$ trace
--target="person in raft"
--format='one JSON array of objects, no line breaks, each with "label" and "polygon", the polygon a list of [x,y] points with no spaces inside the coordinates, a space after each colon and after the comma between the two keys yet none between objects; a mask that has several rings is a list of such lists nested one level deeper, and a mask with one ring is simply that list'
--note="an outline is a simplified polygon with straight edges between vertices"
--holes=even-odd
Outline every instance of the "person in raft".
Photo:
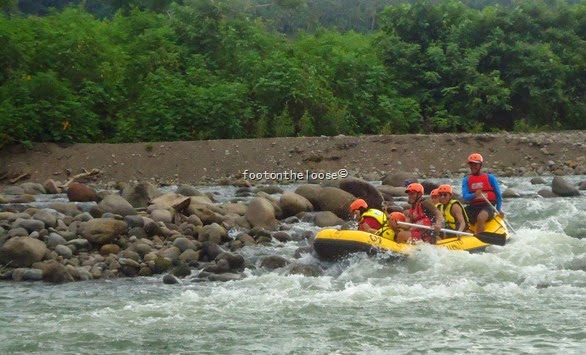
[{"label": "person in raft", "polygon": [[502,205],[502,194],[497,180],[494,175],[487,173],[482,173],[483,157],[477,153],[473,153],[468,158],[467,162],[470,169],[470,175],[464,177],[462,184],[462,197],[470,204],[464,208],[468,216],[470,224],[476,224],[476,233],[482,233],[485,229],[485,223],[494,217],[494,211],[493,207],[495,204],[501,218],[505,214],[501,211]]},{"label": "person in raft", "polygon": [[[463,232],[468,229],[468,217],[464,207],[459,200],[453,198],[453,190],[451,186],[447,184],[443,184],[438,187],[438,191],[440,203],[438,207],[445,221],[445,228],[457,231]],[[448,234],[444,237],[452,237],[457,235]]]},{"label": "person in raft", "polygon": [[439,189],[435,189],[431,191],[430,196],[431,199],[435,206],[439,208],[440,201],[439,194]]},{"label": "person in raft", "polygon": [[388,218],[385,212],[372,208],[368,209],[368,205],[365,200],[359,198],[351,203],[349,209],[351,214],[354,219],[359,221],[359,230],[374,234],[378,234],[382,233],[384,227],[386,227]]},{"label": "person in raft", "polygon": [[443,216],[439,210],[430,199],[423,199],[424,189],[422,185],[418,183],[412,183],[407,186],[406,191],[408,195],[408,201],[411,206],[406,217],[410,223],[423,225],[429,227],[433,225],[433,231],[428,229],[412,227],[402,231],[398,229],[392,229],[395,233],[395,240],[399,243],[415,242],[420,240],[432,244],[436,242],[436,236],[440,231],[443,225]]}]

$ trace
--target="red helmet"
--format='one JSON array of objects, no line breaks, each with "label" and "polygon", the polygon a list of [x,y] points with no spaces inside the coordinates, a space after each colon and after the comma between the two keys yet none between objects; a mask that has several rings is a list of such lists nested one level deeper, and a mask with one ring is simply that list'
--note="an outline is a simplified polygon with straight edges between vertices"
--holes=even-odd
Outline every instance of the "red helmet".
[{"label": "red helmet", "polygon": [[363,199],[357,199],[350,204],[349,208],[350,212],[353,212],[361,208],[368,208],[368,206],[365,200]]},{"label": "red helmet", "polygon": [[390,218],[393,220],[402,221],[400,222],[405,222],[406,220],[406,218],[404,214],[400,212],[393,212],[390,214]]},{"label": "red helmet", "polygon": [[468,158],[468,163],[478,163],[482,164],[483,163],[483,159],[482,155],[481,155],[477,153],[472,153]]},{"label": "red helmet", "polygon": [[439,196],[439,191],[440,193],[439,189],[435,189],[431,191],[430,196],[432,197]]},{"label": "red helmet", "polygon": [[424,194],[424,186],[419,183],[410,183],[406,188],[405,192],[407,193],[411,192],[415,192],[419,193]]}]

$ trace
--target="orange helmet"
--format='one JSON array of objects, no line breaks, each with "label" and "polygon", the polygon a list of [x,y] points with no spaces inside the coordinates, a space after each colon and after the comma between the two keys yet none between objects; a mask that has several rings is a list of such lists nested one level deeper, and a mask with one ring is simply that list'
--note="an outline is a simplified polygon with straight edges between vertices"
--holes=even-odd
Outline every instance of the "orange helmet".
[{"label": "orange helmet", "polygon": [[368,208],[368,206],[365,200],[363,199],[357,199],[351,203],[349,207],[350,212],[353,212],[361,208]]},{"label": "orange helmet", "polygon": [[446,193],[453,194],[453,191],[451,186],[447,184],[442,184],[444,185],[440,185],[437,190],[438,190],[438,194],[441,193]]},{"label": "orange helmet", "polygon": [[477,153],[472,153],[468,158],[468,163],[478,163],[482,164],[483,163],[483,159],[482,155],[481,155]]},{"label": "orange helmet", "polygon": [[405,191],[406,193],[413,192],[417,192],[423,194],[424,194],[424,187],[419,183],[412,183],[407,186]]},{"label": "orange helmet", "polygon": [[403,213],[399,212],[393,212],[390,214],[390,218],[393,220],[402,221],[400,222],[404,222],[406,221],[406,217]]},{"label": "orange helmet", "polygon": [[435,189],[431,191],[430,196],[432,197],[439,196],[439,191],[440,193],[439,189]]}]

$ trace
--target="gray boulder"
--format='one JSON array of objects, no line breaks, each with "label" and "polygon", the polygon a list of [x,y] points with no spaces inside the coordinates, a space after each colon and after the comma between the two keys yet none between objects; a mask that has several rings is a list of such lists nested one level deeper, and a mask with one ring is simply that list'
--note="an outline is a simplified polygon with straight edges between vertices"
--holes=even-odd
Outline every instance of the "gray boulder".
[{"label": "gray boulder", "polygon": [[327,227],[332,226],[341,225],[344,221],[332,212],[330,211],[321,211],[316,213],[314,220],[315,225],[319,227]]},{"label": "gray boulder", "polygon": [[148,206],[153,199],[157,197],[163,195],[155,186],[148,182],[142,182],[137,184],[131,184],[124,186],[120,194],[123,198],[127,201],[135,208],[143,208]]},{"label": "gray boulder", "polygon": [[294,192],[290,191],[285,191],[281,196],[279,202],[283,217],[284,218],[295,215],[301,212],[308,212],[313,210],[313,205],[309,200],[302,196]]},{"label": "gray boulder", "polygon": [[275,219],[275,210],[271,202],[264,198],[256,197],[251,200],[248,207],[245,217],[246,219],[253,227],[260,226],[267,229],[273,230],[276,228],[277,222]]},{"label": "gray boulder", "polygon": [[380,209],[382,203],[384,199],[381,193],[375,186],[368,182],[364,180],[351,177],[340,179],[339,188],[352,194],[357,198],[361,198],[365,200],[370,208],[375,208]]},{"label": "gray boulder", "polygon": [[396,187],[404,187],[404,185],[405,181],[418,182],[417,177],[412,174],[413,173],[405,172],[398,172],[393,174],[385,176],[382,181],[382,185],[388,185]]},{"label": "gray boulder", "polygon": [[91,243],[101,245],[107,244],[111,242],[119,236],[128,232],[128,226],[126,222],[119,220],[104,218],[97,218],[81,224],[81,229],[80,234]]},{"label": "gray boulder", "polygon": [[349,210],[348,209],[350,205],[356,198],[355,196],[343,190],[337,188],[331,187],[324,187],[320,192],[317,202],[320,210],[325,211],[330,211],[337,215],[338,217],[343,218],[347,218],[349,214]]},{"label": "gray boulder", "polygon": [[560,176],[554,176],[552,183],[552,192],[558,196],[565,197],[580,196],[580,193],[578,189],[570,183],[564,178]]},{"label": "gray boulder", "polygon": [[323,188],[322,186],[313,184],[305,184],[298,187],[294,192],[310,201],[314,209],[319,208],[319,196]]},{"label": "gray boulder", "polygon": [[26,237],[15,237],[6,241],[0,249],[0,263],[5,265],[8,264],[12,267],[30,267],[34,263],[42,260],[47,250],[46,244],[36,238]]},{"label": "gray boulder", "polygon": [[122,215],[120,216],[136,215],[137,213],[133,206],[126,200],[122,196],[114,194],[110,194],[112,195],[105,196],[103,200],[99,202],[98,207],[105,212],[109,212],[115,214]]}]

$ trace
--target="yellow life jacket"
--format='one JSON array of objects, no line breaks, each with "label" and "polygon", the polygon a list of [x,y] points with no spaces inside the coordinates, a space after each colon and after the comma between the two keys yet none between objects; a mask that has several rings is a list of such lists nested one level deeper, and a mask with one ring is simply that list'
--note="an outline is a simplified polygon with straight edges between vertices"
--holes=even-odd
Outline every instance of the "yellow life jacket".
[{"label": "yellow life jacket", "polygon": [[370,217],[375,219],[381,226],[381,228],[377,230],[376,234],[380,236],[387,230],[389,229],[387,224],[388,220],[386,213],[376,209],[369,209],[361,215],[361,218],[360,223],[362,223],[362,220],[366,217]]},{"label": "yellow life jacket", "polygon": [[451,199],[447,205],[439,204],[439,208],[444,218],[446,228],[454,230],[457,230],[457,221],[455,217],[451,213],[453,204],[457,204],[461,207],[463,215],[466,225],[464,229],[465,231],[467,228],[469,223],[469,219],[465,209],[459,200]]}]

